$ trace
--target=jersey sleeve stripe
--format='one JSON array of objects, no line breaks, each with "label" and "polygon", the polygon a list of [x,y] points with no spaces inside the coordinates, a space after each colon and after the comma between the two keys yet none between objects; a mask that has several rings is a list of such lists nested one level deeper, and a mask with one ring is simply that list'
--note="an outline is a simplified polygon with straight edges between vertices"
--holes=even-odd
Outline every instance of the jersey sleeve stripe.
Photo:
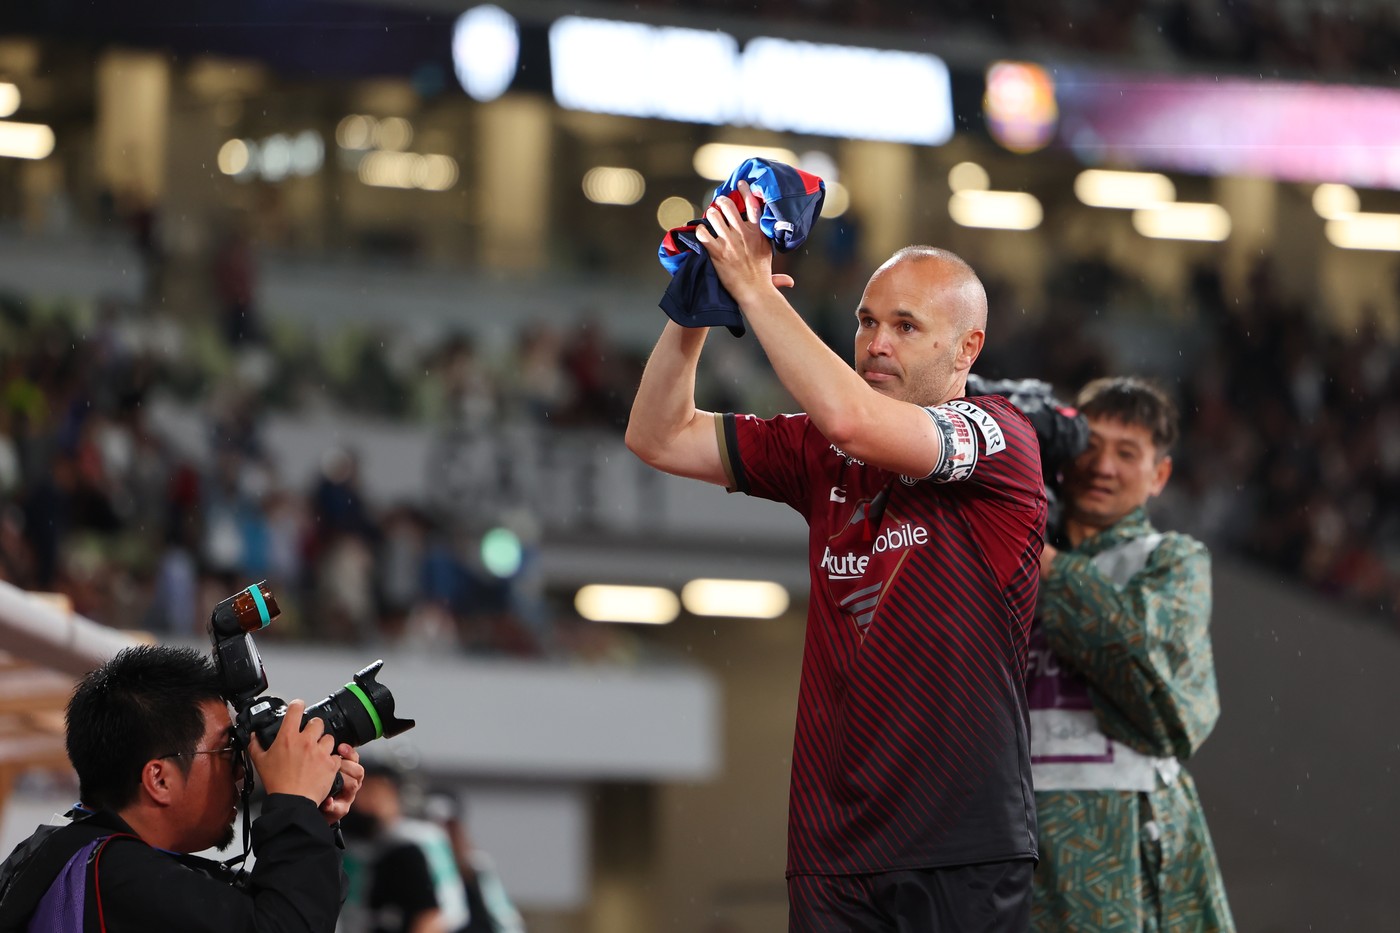
[{"label": "jersey sleeve stripe", "polygon": [[737,430],[733,412],[715,415],[715,425],[720,457],[726,476],[726,487],[730,492],[749,493],[749,486],[738,451]]}]

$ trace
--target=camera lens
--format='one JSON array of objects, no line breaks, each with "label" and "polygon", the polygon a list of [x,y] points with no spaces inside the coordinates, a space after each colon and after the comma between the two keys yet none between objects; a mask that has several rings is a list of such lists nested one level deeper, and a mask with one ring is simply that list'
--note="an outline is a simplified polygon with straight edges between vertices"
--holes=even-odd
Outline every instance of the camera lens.
[{"label": "camera lens", "polygon": [[314,717],[323,719],[327,733],[333,736],[337,745],[344,743],[356,747],[378,738],[395,736],[414,726],[416,721],[397,718],[394,714],[395,700],[390,690],[377,682],[375,678],[383,663],[382,658],[355,674],[353,680],[318,703],[306,709],[303,723]]}]

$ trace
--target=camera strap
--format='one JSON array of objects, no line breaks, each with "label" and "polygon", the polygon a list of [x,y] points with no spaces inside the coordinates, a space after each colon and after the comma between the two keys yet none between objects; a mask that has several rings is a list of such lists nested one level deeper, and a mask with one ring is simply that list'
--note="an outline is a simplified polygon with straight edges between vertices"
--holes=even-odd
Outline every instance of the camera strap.
[{"label": "camera strap", "polygon": [[251,825],[250,804],[255,776],[246,748],[239,751],[244,774],[244,780],[241,792],[242,830],[243,852],[239,855],[219,863],[220,867],[229,872],[237,874],[242,871],[239,867],[247,858],[251,850]]}]

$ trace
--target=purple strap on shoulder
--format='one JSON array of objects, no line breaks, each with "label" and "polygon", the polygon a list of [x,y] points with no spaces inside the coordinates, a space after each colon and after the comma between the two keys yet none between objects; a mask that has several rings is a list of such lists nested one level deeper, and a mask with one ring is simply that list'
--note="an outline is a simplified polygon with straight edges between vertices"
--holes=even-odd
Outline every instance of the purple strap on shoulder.
[{"label": "purple strap on shoulder", "polygon": [[106,835],[90,842],[74,854],[59,873],[39,903],[28,925],[29,933],[83,933],[87,866],[94,851],[111,837]]}]

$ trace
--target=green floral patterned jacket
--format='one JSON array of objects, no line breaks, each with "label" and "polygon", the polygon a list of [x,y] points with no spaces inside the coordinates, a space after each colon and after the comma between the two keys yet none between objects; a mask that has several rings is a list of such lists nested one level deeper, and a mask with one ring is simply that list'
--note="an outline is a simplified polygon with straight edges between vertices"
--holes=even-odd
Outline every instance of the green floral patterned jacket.
[{"label": "green floral patterned jacket", "polygon": [[1141,508],[1116,525],[1059,554],[1041,588],[1031,673],[1032,741],[1041,859],[1036,871],[1033,928],[1044,933],[1067,931],[1106,933],[1235,930],[1201,804],[1189,774],[1179,767],[1205,740],[1220,715],[1210,638],[1210,557],[1204,545],[1180,533],[1157,534]]}]

